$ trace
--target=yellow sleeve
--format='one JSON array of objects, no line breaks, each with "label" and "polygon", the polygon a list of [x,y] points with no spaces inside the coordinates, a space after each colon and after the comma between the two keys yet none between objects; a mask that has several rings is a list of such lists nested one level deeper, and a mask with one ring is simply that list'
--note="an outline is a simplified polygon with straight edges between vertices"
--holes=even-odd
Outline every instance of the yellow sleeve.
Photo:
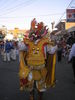
[{"label": "yellow sleeve", "polygon": [[20,68],[24,68],[26,64],[25,63],[25,59],[24,61],[26,53],[27,52],[21,51],[20,52]]}]

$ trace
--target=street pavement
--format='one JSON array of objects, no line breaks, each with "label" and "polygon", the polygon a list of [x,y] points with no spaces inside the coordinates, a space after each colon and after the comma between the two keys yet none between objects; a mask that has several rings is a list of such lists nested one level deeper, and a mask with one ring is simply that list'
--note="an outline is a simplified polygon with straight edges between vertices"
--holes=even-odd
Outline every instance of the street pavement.
[{"label": "street pavement", "polygon": [[[0,100],[29,100],[29,92],[21,91],[19,89],[19,78],[18,74],[19,70],[19,61],[17,56],[17,60],[15,61],[7,62],[3,62],[1,56],[0,57]],[[64,57],[60,63],[56,62],[56,86],[47,90],[43,95],[43,100],[75,100],[75,84],[73,82],[73,75],[72,68],[71,64],[68,64],[66,59]]]}]

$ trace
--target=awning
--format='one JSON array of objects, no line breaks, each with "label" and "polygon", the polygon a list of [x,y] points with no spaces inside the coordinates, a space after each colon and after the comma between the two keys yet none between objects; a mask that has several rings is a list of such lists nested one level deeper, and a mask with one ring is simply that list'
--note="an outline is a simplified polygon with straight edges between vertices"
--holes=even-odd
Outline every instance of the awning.
[{"label": "awning", "polygon": [[71,33],[69,32],[74,32],[75,30],[75,26],[70,28],[66,31],[68,32]]}]

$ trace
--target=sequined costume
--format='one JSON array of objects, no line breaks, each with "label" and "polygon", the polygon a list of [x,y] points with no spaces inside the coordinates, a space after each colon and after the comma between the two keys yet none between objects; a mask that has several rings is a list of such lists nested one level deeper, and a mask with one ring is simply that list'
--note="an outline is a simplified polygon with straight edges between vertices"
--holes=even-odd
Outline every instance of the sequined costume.
[{"label": "sequined costume", "polygon": [[45,91],[46,89],[51,87],[55,85],[55,70],[56,56],[56,52],[55,54],[56,48],[55,46],[55,50],[53,53],[50,53],[51,50],[53,50],[49,48],[53,48],[53,43],[48,39],[50,38],[46,37],[47,33],[48,33],[48,29],[45,28],[47,27],[43,25],[43,22],[41,22],[37,24],[35,24],[37,23],[33,24],[34,22],[33,20],[32,26],[33,25],[37,25],[37,27],[33,26],[30,30],[29,36],[28,38],[24,38],[24,42],[27,47],[27,51],[22,51],[21,49],[20,54],[20,68],[19,72],[20,82],[20,89],[23,90],[27,90],[32,91],[33,89],[33,85],[35,80],[36,81],[36,85],[37,89],[41,92],[41,91]]}]

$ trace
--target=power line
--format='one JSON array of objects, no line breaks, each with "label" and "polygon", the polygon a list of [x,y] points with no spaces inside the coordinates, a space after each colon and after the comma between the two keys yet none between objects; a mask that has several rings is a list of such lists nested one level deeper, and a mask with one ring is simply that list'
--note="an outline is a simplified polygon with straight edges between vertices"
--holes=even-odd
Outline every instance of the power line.
[{"label": "power line", "polygon": [[12,5],[13,1],[14,0],[11,0],[9,3],[9,0],[7,1],[4,0],[3,4],[1,4],[0,10],[4,10],[8,7],[10,7],[6,5],[9,5],[11,3]]},{"label": "power line", "polygon": [[4,13],[0,15],[1,16],[6,14],[10,14],[10,13],[14,12],[20,8],[26,7],[27,6],[33,3],[35,1],[33,0],[29,0],[25,1],[17,5],[15,6],[17,7],[13,6],[12,8],[4,9],[8,11],[4,12],[2,12]]},{"label": "power line", "polygon": [[[59,23],[66,12],[67,11],[65,11],[60,18],[58,22]],[[71,0],[71,1],[67,7],[66,9],[68,9],[69,8],[73,1],[74,0]]]},{"label": "power line", "polygon": [[68,6],[67,8],[71,5],[74,0],[71,0],[71,1]]},{"label": "power line", "polygon": [[59,15],[63,14],[61,13],[52,13],[54,14],[50,14],[38,15],[26,16],[22,16],[10,17],[0,17],[0,19],[8,18],[6,19],[11,18],[23,18],[28,17],[32,17],[36,16],[37,17],[49,16],[56,15],[54,16]]},{"label": "power line", "polygon": [[[14,6],[10,5],[13,6],[4,10],[8,10],[8,11],[19,7],[31,1],[31,0],[24,1],[24,0],[23,1],[21,0],[19,2],[15,3],[15,0],[14,1],[14,3],[17,5],[12,5]],[[18,0],[16,0],[16,1],[17,1]],[[18,3],[20,4],[17,4]]]},{"label": "power line", "polygon": [[[19,3],[19,0],[17,0],[15,1],[15,0],[8,0],[8,2],[4,2],[0,8],[0,10],[9,10],[9,9],[13,9],[13,7],[16,7],[18,5],[17,3]],[[22,3],[22,0],[20,1]],[[17,4],[17,5],[14,4]],[[25,2],[25,1],[23,0]],[[16,2],[17,2],[17,3]],[[14,5],[14,6],[13,6]],[[9,8],[10,7],[10,8]]]}]

